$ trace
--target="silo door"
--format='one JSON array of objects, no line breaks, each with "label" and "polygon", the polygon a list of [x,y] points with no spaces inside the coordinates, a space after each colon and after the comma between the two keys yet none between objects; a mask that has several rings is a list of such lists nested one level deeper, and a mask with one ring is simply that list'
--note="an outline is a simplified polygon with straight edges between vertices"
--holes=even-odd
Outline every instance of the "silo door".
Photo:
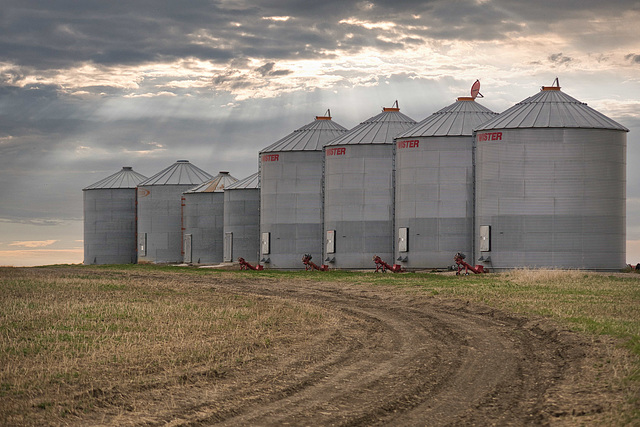
[{"label": "silo door", "polygon": [[270,232],[263,232],[261,236],[261,251],[262,255],[269,254],[270,252]]},{"label": "silo door", "polygon": [[184,237],[183,247],[184,253],[183,262],[186,263],[191,263],[192,261],[192,234],[185,234]]},{"label": "silo door", "polygon": [[233,258],[233,252],[232,248],[233,240],[233,233],[231,232],[225,232],[223,245],[223,249],[224,253],[223,260],[225,262],[232,262]]},{"label": "silo door", "polygon": [[491,244],[490,240],[491,234],[491,226],[487,225],[480,225],[480,239],[479,250],[482,252],[486,252],[491,251]]},{"label": "silo door", "polygon": [[401,252],[407,252],[409,251],[408,246],[408,228],[406,227],[400,227],[398,231],[398,251]]},{"label": "silo door", "polygon": [[138,255],[143,257],[146,256],[147,248],[147,233],[140,233],[138,236]]},{"label": "silo door", "polygon": [[331,254],[335,253],[335,230],[327,230],[326,235],[326,253]]}]

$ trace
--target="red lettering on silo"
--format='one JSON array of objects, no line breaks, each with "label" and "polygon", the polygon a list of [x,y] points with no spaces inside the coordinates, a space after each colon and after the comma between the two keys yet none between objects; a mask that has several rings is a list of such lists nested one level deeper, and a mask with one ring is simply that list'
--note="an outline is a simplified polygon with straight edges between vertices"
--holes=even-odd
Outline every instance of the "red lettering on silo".
[{"label": "red lettering on silo", "polygon": [[345,155],[346,153],[346,148],[344,147],[335,147],[331,148],[327,148],[326,150],[326,154],[327,156],[340,155]]},{"label": "red lettering on silo", "polygon": [[397,148],[401,149],[406,148],[418,148],[419,146],[419,140],[408,140],[406,141],[398,141],[397,144]]}]

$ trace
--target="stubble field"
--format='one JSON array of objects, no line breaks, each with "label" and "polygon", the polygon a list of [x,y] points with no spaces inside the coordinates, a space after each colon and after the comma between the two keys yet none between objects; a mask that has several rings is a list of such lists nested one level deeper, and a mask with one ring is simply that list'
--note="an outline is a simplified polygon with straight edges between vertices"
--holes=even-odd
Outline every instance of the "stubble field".
[{"label": "stubble field", "polygon": [[447,425],[640,425],[640,274],[604,274],[569,271],[515,271],[510,273],[460,277],[443,274],[380,274],[345,272],[248,272],[136,265],[99,267],[61,266],[42,268],[0,268],[0,425]]}]

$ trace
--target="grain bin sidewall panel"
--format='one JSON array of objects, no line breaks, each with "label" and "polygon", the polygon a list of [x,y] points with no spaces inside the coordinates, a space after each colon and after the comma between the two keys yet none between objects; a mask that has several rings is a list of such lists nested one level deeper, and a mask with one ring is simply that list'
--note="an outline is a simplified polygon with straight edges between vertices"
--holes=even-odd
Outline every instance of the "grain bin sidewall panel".
[{"label": "grain bin sidewall panel", "polygon": [[263,153],[263,157],[270,154],[279,156],[277,161],[262,161],[261,165],[260,232],[271,232],[271,243],[270,254],[264,256],[270,259],[270,263],[265,266],[269,268],[299,269],[305,266],[300,262],[303,255],[309,252],[316,260],[322,256],[322,167],[323,153],[319,151],[286,151],[274,153]]},{"label": "grain bin sidewall panel", "polygon": [[369,145],[354,145],[334,146],[330,148],[345,148],[344,154],[325,156],[325,183],[324,230],[335,230],[335,254],[324,254],[325,258],[336,258],[331,267],[350,269],[367,269],[375,267],[372,258],[377,255],[387,262],[393,264],[393,256],[393,144],[373,144]]},{"label": "grain bin sidewall panel", "polygon": [[225,190],[224,195],[224,233],[233,232],[232,255],[235,262],[240,256],[255,266],[260,259],[259,248],[260,239],[259,235],[260,221],[260,189],[255,189],[237,189]]},{"label": "grain bin sidewall panel", "polygon": [[188,193],[184,194],[184,206],[183,210],[184,220],[184,234],[192,234],[191,251],[191,258],[193,263],[208,264],[217,264],[222,262],[223,250],[223,219],[224,211],[223,207],[224,199],[224,194],[221,192],[203,192],[199,193]]},{"label": "grain bin sidewall panel", "polygon": [[496,131],[502,132],[502,141],[477,141],[476,199],[476,234],[480,225],[491,225],[491,253],[476,252],[476,257],[490,255],[493,269],[507,269],[520,267],[543,268],[569,268],[603,270],[619,270],[626,263],[626,132],[600,129],[517,129]]},{"label": "grain bin sidewall panel", "polygon": [[[147,247],[146,256],[139,256],[139,262],[170,263],[182,262],[182,230],[181,199],[184,192],[196,186],[188,183],[188,185],[170,185],[142,186],[138,188],[138,236],[147,233]],[[147,190],[149,194],[145,195]]]},{"label": "grain bin sidewall panel", "polygon": [[[397,139],[395,190],[395,242],[399,241],[399,227],[409,227],[409,251],[400,253],[396,244],[396,257],[407,257],[407,262],[403,264],[409,268],[444,268],[453,264],[453,255],[457,252],[471,254],[473,235],[472,225],[473,221],[473,140],[471,136],[454,136],[450,137],[418,137]],[[401,145],[404,141],[418,141],[417,146]]]},{"label": "grain bin sidewall panel", "polygon": [[122,188],[120,189],[95,189],[83,191],[84,219],[84,264],[124,264],[136,262],[136,224],[135,189]]}]

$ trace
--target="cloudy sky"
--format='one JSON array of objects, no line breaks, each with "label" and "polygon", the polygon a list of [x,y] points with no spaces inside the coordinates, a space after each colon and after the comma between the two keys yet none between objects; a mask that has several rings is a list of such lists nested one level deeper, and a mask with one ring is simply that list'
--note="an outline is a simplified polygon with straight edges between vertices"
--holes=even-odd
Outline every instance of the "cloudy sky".
[{"label": "cloudy sky", "polygon": [[628,127],[628,262],[640,262],[640,79],[640,6],[636,0],[388,0],[352,2],[340,0],[305,2],[294,0],[251,1],[237,0],[135,0],[124,2],[93,0],[2,0],[0,11],[0,266],[82,262],[82,189],[128,165],[148,177],[182,158],[212,174],[224,169],[240,179],[257,171],[257,152],[329,109],[335,121],[349,129],[398,100],[402,112],[419,121],[469,92],[472,82],[481,80],[482,104],[499,113],[559,78],[563,91]]}]

